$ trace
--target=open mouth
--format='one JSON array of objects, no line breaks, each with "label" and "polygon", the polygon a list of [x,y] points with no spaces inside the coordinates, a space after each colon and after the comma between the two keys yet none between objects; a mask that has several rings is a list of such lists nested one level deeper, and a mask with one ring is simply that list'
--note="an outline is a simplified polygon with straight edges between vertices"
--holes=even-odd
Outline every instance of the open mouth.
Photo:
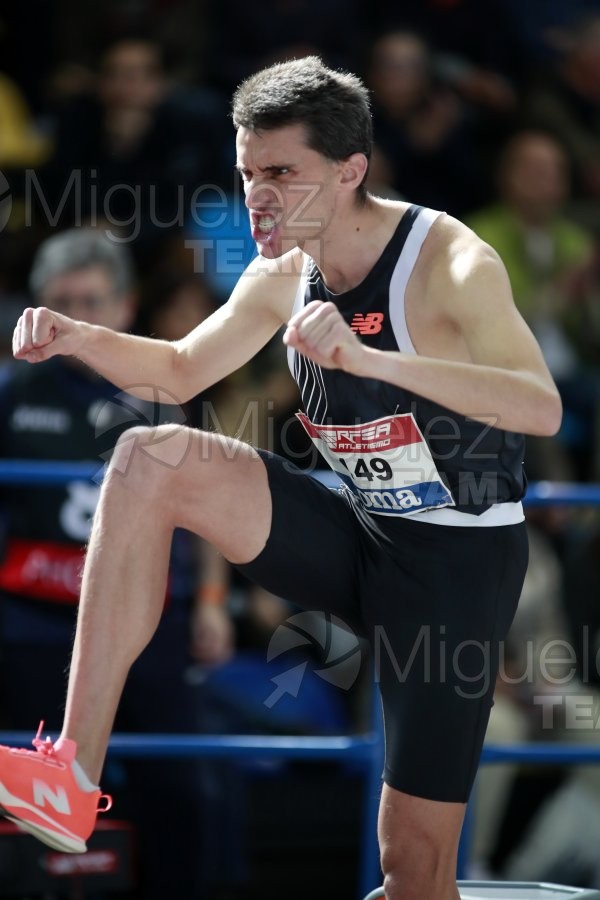
[{"label": "open mouth", "polygon": [[261,243],[267,243],[271,241],[277,229],[278,221],[276,214],[271,211],[256,211],[252,210],[250,214],[253,241]]}]

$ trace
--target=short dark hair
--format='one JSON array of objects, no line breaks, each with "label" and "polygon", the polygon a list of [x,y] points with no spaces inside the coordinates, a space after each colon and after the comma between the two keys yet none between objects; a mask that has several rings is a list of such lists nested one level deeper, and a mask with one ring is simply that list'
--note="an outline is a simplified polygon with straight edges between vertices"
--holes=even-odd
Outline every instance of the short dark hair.
[{"label": "short dark hair", "polygon": [[[235,128],[244,127],[254,131],[275,129],[286,125],[301,124],[305,126],[308,146],[332,161],[340,161],[355,153],[362,153],[370,160],[373,141],[373,132],[368,90],[358,77],[350,73],[336,71],[327,67],[319,57],[311,56],[272,65],[249,77],[237,89],[233,96],[232,115]],[[358,190],[363,196],[367,193],[363,182]]]}]

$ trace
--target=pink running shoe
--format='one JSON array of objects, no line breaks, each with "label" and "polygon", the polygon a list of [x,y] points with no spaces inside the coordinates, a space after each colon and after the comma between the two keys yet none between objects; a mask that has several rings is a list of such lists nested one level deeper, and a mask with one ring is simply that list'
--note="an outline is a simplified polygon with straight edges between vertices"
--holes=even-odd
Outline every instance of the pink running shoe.
[{"label": "pink running shoe", "polygon": [[112,804],[111,798],[97,790],[87,792],[80,788],[70,766],[75,759],[76,743],[65,739],[57,752],[49,737],[45,741],[40,738],[43,725],[42,721],[33,743],[35,751],[0,746],[0,813],[13,822],[22,830],[30,833],[44,843],[62,852],[81,853],[86,851],[86,841],[94,829],[97,813],[108,811]]}]

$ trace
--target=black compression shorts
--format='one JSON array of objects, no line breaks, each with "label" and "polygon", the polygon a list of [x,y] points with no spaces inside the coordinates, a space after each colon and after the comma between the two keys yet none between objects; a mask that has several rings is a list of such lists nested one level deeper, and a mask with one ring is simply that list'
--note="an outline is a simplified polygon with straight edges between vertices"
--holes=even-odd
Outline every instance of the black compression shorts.
[{"label": "black compression shorts", "polygon": [[249,578],[275,594],[306,609],[327,611],[339,617],[371,644],[383,705],[386,751],[384,779],[392,788],[431,800],[466,802],[475,776],[491,706],[498,665],[499,647],[508,630],[518,603],[527,564],[527,537],[524,523],[492,527],[452,526],[418,522],[418,516],[399,520],[362,513],[347,490],[333,491],[277,456],[260,451],[268,472],[273,507],[271,531],[265,548],[253,562],[237,567]]}]

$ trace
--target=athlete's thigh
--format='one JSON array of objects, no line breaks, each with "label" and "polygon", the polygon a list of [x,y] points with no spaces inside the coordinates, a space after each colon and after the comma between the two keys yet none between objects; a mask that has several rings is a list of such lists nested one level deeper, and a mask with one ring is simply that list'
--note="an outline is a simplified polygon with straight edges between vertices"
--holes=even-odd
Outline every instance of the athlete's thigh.
[{"label": "athlete's thigh", "polygon": [[109,470],[110,482],[118,484],[122,474],[127,500],[127,484],[134,486],[155,504],[156,518],[167,528],[181,527],[199,535],[211,543],[231,562],[245,562],[255,557],[263,548],[270,530],[271,502],[266,469],[257,452],[249,445],[233,438],[177,425],[161,425],[154,429],[132,429],[119,441]]},{"label": "athlete's thigh", "polygon": [[361,630],[360,611],[360,584],[364,554],[362,532],[351,506],[342,493],[328,488],[289,462],[273,454],[259,451],[266,467],[271,501],[271,528],[264,548],[251,563],[236,566],[246,576],[269,591],[302,608],[333,613],[354,629]]},{"label": "athlete's thigh", "polygon": [[[340,494],[327,488],[286,460],[231,438],[178,426],[161,426],[156,429],[141,429],[133,435],[137,442],[136,465],[130,468],[145,496],[151,489],[158,507],[156,513],[166,527],[182,527],[200,535],[211,543],[232,563],[239,566],[256,583],[290,601],[306,608],[350,612],[358,609],[357,567],[360,559],[360,528],[350,505]],[[116,462],[127,469],[133,452],[130,445],[121,450]]]}]

